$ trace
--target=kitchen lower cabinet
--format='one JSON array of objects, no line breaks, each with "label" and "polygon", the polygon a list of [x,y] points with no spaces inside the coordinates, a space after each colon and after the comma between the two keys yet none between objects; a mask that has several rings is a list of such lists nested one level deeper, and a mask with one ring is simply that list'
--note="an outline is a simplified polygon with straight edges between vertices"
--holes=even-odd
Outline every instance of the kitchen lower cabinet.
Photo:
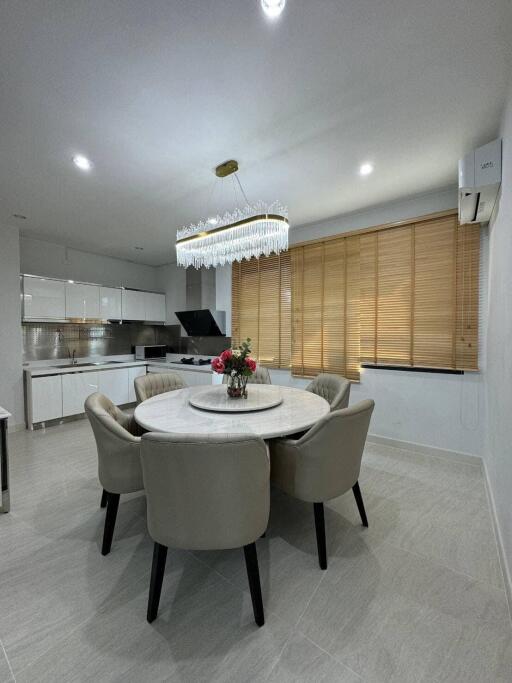
[{"label": "kitchen lower cabinet", "polygon": [[99,387],[98,391],[106,396],[116,405],[121,405],[129,402],[129,371],[127,367],[120,369],[98,371],[98,381]]},{"label": "kitchen lower cabinet", "polygon": [[140,366],[138,367],[128,368],[128,403],[136,402],[136,398],[134,385],[134,381],[136,377],[147,375],[146,366]]},{"label": "kitchen lower cabinet", "polygon": [[61,375],[53,375],[44,377],[33,377],[31,383],[31,407],[32,411],[31,420],[29,415],[29,421],[31,424],[61,418],[63,415],[63,397]]},{"label": "kitchen lower cabinet", "polygon": [[63,416],[68,416],[84,413],[84,402],[89,395],[98,391],[99,387],[99,372],[75,372],[61,375],[62,379],[62,394]]}]

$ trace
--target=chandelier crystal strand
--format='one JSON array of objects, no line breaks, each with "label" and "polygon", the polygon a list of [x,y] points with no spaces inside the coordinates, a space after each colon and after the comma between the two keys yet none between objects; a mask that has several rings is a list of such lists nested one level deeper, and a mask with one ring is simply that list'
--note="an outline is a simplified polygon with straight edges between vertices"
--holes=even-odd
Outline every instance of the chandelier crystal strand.
[{"label": "chandelier crystal strand", "polygon": [[178,230],[176,248],[178,264],[185,267],[192,266],[196,268],[220,266],[244,259],[277,253],[288,249],[288,232],[289,228],[287,210],[277,202],[268,205],[263,202],[258,202],[218,217],[214,229],[207,220]]}]

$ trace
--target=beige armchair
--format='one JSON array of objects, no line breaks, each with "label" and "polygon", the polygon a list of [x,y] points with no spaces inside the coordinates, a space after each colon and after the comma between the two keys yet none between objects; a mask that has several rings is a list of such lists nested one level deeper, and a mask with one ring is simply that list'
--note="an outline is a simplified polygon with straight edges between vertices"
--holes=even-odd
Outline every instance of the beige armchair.
[{"label": "beige armchair", "polygon": [[[258,365],[253,375],[249,376],[246,383],[257,384],[272,384],[269,372],[267,368],[263,366]],[[228,376],[223,374],[223,384],[226,384],[228,381]]]},{"label": "beige armchair", "polygon": [[364,400],[352,407],[334,411],[323,418],[298,440],[282,439],[272,441],[270,446],[271,458],[271,482],[288,494],[301,500],[313,503],[320,568],[327,569],[327,559],[323,502],[339,496],[352,488],[361,517],[363,525],[367,527],[368,523],[358,482],[362,456],[374,404],[373,400]]},{"label": "beige armchair", "polygon": [[147,500],[147,520],[149,533],[154,541],[154,549],[147,614],[148,621],[152,622],[157,616],[168,547],[196,550],[229,549],[243,546],[255,619],[259,626],[263,625],[264,617],[255,540],[263,534],[267,527],[269,514],[269,478],[270,466],[267,448],[260,438],[241,435],[218,435],[206,436],[148,433],[142,437],[141,460]]},{"label": "beige armchair", "polygon": [[99,393],[94,393],[85,400],[85,412],[90,422],[96,441],[98,457],[98,476],[103,489],[101,506],[106,508],[104,532],[101,552],[105,556],[110,552],[120,498],[120,494],[135,492],[143,489],[142,471],[140,461],[140,431],[132,416],[126,414],[118,408],[105,396]]},{"label": "beige armchair", "polygon": [[350,381],[342,377],[333,374],[321,373],[306,387],[306,391],[316,394],[320,396],[329,402],[332,411],[348,407],[351,385]]},{"label": "beige armchair", "polygon": [[150,373],[135,378],[134,385],[137,403],[144,401],[153,396],[179,389],[186,387],[186,383],[178,373],[171,372],[165,373]]}]

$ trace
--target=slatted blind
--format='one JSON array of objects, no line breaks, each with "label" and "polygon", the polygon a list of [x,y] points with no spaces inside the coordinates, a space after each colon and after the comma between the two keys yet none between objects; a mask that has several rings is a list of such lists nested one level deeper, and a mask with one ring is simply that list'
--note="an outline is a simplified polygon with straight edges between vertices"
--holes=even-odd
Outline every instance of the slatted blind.
[{"label": "slatted blind", "polygon": [[359,236],[333,240],[291,249],[292,255],[292,370],[295,375],[310,377],[324,371],[341,374],[352,379],[359,379]]},{"label": "slatted blind", "polygon": [[360,239],[360,280],[361,292],[360,315],[361,337],[361,363],[473,370],[478,369],[478,299],[479,277],[479,225],[459,226],[456,215],[445,217],[362,235]]},{"label": "slatted blind", "polygon": [[290,256],[289,252],[284,252],[279,255],[272,255],[233,263],[232,270],[232,342],[234,347],[249,337],[251,341],[252,355],[264,366],[277,368],[290,366],[291,344],[291,289]]},{"label": "slatted blind", "polygon": [[249,336],[252,340],[253,354],[268,367],[291,367],[294,375],[311,377],[321,372],[333,372],[358,381],[361,363],[447,369],[478,370],[478,321],[480,234],[478,225],[459,226],[456,215],[452,214],[391,228],[370,230],[291,248],[289,252],[234,264],[232,272],[232,334],[234,345]]}]

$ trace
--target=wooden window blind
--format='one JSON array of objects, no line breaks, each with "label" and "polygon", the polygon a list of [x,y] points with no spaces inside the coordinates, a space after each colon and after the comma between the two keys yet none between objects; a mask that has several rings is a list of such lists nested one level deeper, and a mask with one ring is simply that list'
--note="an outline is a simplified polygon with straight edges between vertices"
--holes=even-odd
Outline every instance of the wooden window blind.
[{"label": "wooden window blind", "polygon": [[359,379],[359,269],[359,236],[354,236],[298,247],[291,249],[292,271],[292,373],[301,376],[313,376],[323,371],[341,374],[351,379]]},{"label": "wooden window blind", "polygon": [[375,230],[366,230],[351,235],[303,245],[291,249],[292,275],[292,372],[299,376],[313,376],[321,372],[334,372],[357,381],[361,363],[380,365],[477,370],[478,359],[479,225],[459,226],[456,215],[452,214],[401,226]]},{"label": "wooden window blind", "polygon": [[480,238],[478,225],[460,226],[454,215],[361,235],[360,240],[360,288],[361,363],[472,370],[478,369],[478,322],[479,250]]},{"label": "wooden window blind", "polygon": [[273,254],[267,257],[254,258],[233,263],[232,270],[232,342],[234,347],[249,336],[253,355],[263,366],[278,368],[290,366],[291,348],[291,281],[290,252],[283,252],[279,255]]}]

